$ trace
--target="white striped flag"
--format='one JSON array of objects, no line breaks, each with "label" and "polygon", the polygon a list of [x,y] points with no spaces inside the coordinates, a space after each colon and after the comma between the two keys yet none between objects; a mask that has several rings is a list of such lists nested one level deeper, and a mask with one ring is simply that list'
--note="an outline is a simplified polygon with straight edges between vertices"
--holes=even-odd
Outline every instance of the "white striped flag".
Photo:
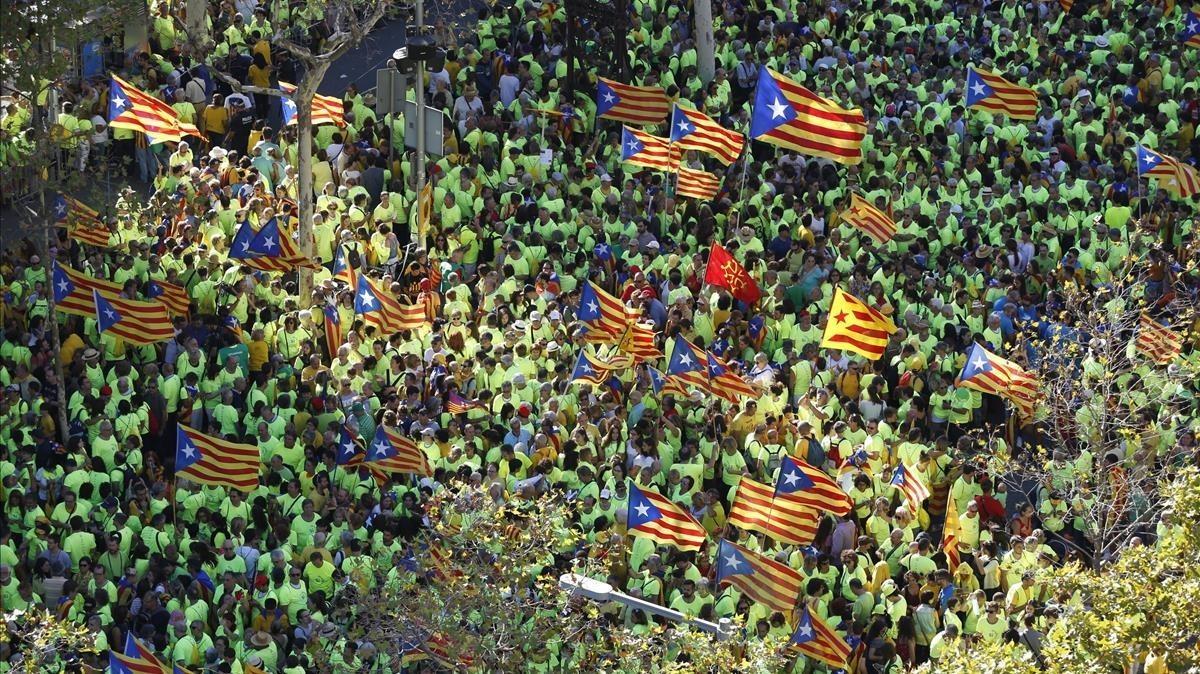
[{"label": "white striped flag", "polygon": [[852,226],[867,234],[878,243],[883,244],[890,240],[895,234],[897,230],[897,225],[889,215],[873,205],[856,193],[851,194],[851,207],[841,214],[843,220]]},{"label": "white striped flag", "polygon": [[744,138],[742,134],[725,129],[707,115],[697,110],[687,109],[675,104],[671,118],[670,141],[684,149],[698,150],[710,155],[727,165],[732,164],[740,155],[744,146]]},{"label": "white striped flag", "polygon": [[1002,396],[1013,403],[1023,418],[1032,419],[1038,396],[1038,379],[1013,362],[995,355],[976,342],[967,355],[967,359],[957,381],[961,385],[985,393]]},{"label": "white striped flag", "polygon": [[716,175],[707,171],[691,169],[680,165],[678,170],[677,183],[677,195],[704,200],[710,200],[716,197],[720,190],[720,178]]},{"label": "white striped flag", "polygon": [[1147,314],[1143,312],[1140,318],[1138,333],[1135,342],[1135,346],[1138,351],[1148,356],[1156,363],[1162,365],[1168,364],[1178,357],[1182,351],[1182,340],[1180,336],[1168,327],[1160,323]]},{"label": "white striped flag", "polygon": [[637,129],[625,126],[622,131],[622,139],[621,150],[623,162],[631,165],[670,173],[678,170],[682,156],[682,151],[679,147],[672,145],[668,139],[658,137]]},{"label": "white striped flag", "polygon": [[703,547],[707,535],[705,529],[686,511],[668,499],[648,488],[640,488],[631,482],[629,487],[628,508],[628,532],[632,535],[639,536],[686,551],[698,551]]},{"label": "white striped flag", "polygon": [[820,520],[820,514],[812,508],[798,504],[795,500],[787,498],[776,498],[776,490],[769,486],[746,477],[742,477],[737,487],[735,497],[729,513],[728,523],[740,529],[764,534],[785,544],[802,545],[811,544],[815,538]]},{"label": "white striped flag", "polygon": [[1014,84],[997,74],[977,69],[972,67],[968,67],[966,82],[966,107],[1004,115],[1021,120],[1035,120],[1039,105],[1038,94],[1034,89]]},{"label": "white striped flag", "polygon": [[651,125],[661,123],[667,116],[670,110],[670,103],[663,88],[631,85],[624,84],[601,77],[598,81],[596,104],[598,117],[638,125]]}]

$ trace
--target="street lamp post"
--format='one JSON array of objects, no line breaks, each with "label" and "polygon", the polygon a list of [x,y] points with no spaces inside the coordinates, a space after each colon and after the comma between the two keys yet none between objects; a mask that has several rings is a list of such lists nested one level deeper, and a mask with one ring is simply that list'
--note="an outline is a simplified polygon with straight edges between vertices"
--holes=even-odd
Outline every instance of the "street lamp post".
[{"label": "street lamp post", "polygon": [[559,577],[559,588],[599,603],[615,602],[627,607],[641,610],[649,614],[658,615],[674,622],[687,623],[704,631],[715,635],[718,640],[726,640],[732,633],[732,622],[727,618],[722,618],[716,623],[696,618],[691,618],[680,612],[627,594],[616,590],[610,585],[578,574],[568,573]]}]

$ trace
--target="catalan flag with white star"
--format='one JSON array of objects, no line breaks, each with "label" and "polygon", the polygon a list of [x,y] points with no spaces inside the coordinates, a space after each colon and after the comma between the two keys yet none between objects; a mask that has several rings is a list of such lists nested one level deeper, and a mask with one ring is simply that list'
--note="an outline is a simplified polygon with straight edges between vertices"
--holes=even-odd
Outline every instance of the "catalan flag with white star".
[{"label": "catalan flag with white star", "polygon": [[1013,362],[995,355],[976,342],[967,354],[967,359],[957,381],[961,385],[982,392],[1000,396],[1012,402],[1024,419],[1032,419],[1039,394],[1037,378]]},{"label": "catalan flag with white star", "polygon": [[1169,364],[1182,353],[1182,338],[1177,333],[1147,314],[1143,312],[1140,318],[1135,347],[1137,351],[1147,356],[1156,363],[1162,365]]},{"label": "catalan flag with white star", "polygon": [[796,504],[830,512],[836,515],[844,515],[850,512],[853,504],[850,498],[834,480],[822,471],[802,460],[789,456],[784,456],[781,461],[778,477],[776,483],[776,497],[786,497]]},{"label": "catalan flag with white star", "polygon": [[740,155],[744,146],[744,138],[742,134],[726,129],[700,110],[687,109],[675,104],[672,112],[670,135],[671,142],[681,148],[701,151],[717,159],[726,165],[732,164]]},{"label": "catalan flag with white star", "polygon": [[577,381],[595,385],[603,385],[612,375],[615,369],[600,359],[587,353],[586,349],[581,349],[572,373],[571,381]]},{"label": "catalan flag with white star", "polygon": [[250,493],[259,487],[260,451],[254,446],[232,442],[218,437],[206,435],[195,429],[179,423],[177,430],[176,475],[201,484],[227,487]]},{"label": "catalan flag with white star", "polygon": [[892,487],[901,490],[911,511],[915,513],[920,509],[922,503],[929,497],[930,493],[918,471],[901,462],[894,470],[889,483]]},{"label": "catalan flag with white star", "polygon": [[577,317],[587,328],[586,340],[590,343],[610,344],[618,342],[625,333],[629,321],[628,312],[623,302],[591,281],[587,281],[582,287],[577,313]]},{"label": "catalan flag with white star", "polygon": [[150,280],[147,286],[147,296],[165,306],[171,314],[186,316],[190,313],[190,297],[184,287],[164,280]]},{"label": "catalan flag with white star", "polygon": [[99,217],[98,212],[77,199],[65,194],[58,194],[54,201],[53,206],[56,222],[66,227],[70,238],[81,243],[103,248],[108,246],[111,235],[111,231]]},{"label": "catalan flag with white star", "polygon": [[95,311],[95,304],[93,300],[93,291],[97,291],[107,299],[115,299],[120,297],[123,290],[121,286],[113,282],[95,278],[55,261],[52,267],[52,289],[55,305],[55,309],[64,313],[93,318]]},{"label": "catalan flag with white star", "polygon": [[381,283],[363,274],[359,274],[357,278],[358,284],[355,295],[354,306],[355,313],[361,317],[366,325],[375,326],[382,334],[390,334],[395,332],[417,330],[428,326],[425,308],[418,304],[410,305],[402,304],[389,292],[383,288]]},{"label": "catalan flag with white star", "polygon": [[107,299],[97,290],[93,290],[93,302],[99,332],[116,336],[128,343],[142,346],[170,340],[175,337],[174,327],[164,305],[157,302],[145,302],[115,298]]},{"label": "catalan flag with white star", "polygon": [[660,87],[628,85],[600,77],[597,84],[596,113],[598,117],[635,125],[652,125],[661,123],[668,115],[671,105],[664,89]]},{"label": "catalan flag with white star", "polygon": [[186,135],[200,136],[199,130],[193,125],[179,121],[178,112],[163,101],[143,91],[114,75],[111,79],[108,110],[110,127],[136,131],[144,133],[151,144],[166,142],[179,142]]},{"label": "catalan flag with white star", "polygon": [[622,129],[621,152],[622,161],[628,165],[664,172],[674,172],[678,170],[682,156],[682,151],[679,147],[672,145],[668,139],[658,137],[640,130],[626,126]]},{"label": "catalan flag with white star", "polygon": [[760,603],[774,611],[785,613],[792,611],[803,590],[804,576],[782,563],[727,540],[722,540],[717,551],[715,584],[720,585],[732,585],[751,599]]},{"label": "catalan flag with white star", "polygon": [[1200,192],[1200,175],[1194,167],[1167,155],[1155,151],[1139,144],[1136,149],[1139,176],[1155,179],[1159,187],[1178,198],[1186,199]]},{"label": "catalan flag with white star", "polygon": [[1181,36],[1182,41],[1185,46],[1200,49],[1200,7],[1194,7],[1185,17],[1184,29]]},{"label": "catalan flag with white star", "polygon": [[760,70],[752,112],[750,138],[798,151],[803,154],[826,158],[843,164],[856,165],[862,162],[861,148],[867,129],[865,116],[861,110],[844,109],[832,101],[821,97],[794,81],[764,66]]},{"label": "catalan flag with white star", "polygon": [[758,388],[730,369],[726,363],[712,352],[706,352],[706,369],[708,390],[713,394],[729,402],[736,404],[743,398],[758,398],[761,394]]},{"label": "catalan flag with white star", "polygon": [[[332,124],[341,127],[346,127],[343,101],[337,98],[323,95],[315,94],[311,105],[312,125],[316,126]],[[282,104],[283,118],[285,125],[295,124],[298,113],[298,107],[292,98],[284,97]],[[289,94],[294,94],[296,86],[292,84],[280,81],[279,85],[281,90]]]},{"label": "catalan flag with white star", "polygon": [[891,240],[897,230],[897,226],[891,216],[873,205],[857,193],[852,193],[850,208],[840,214],[842,219],[848,224],[865,233],[878,243],[883,244]]},{"label": "catalan flag with white star", "polygon": [[433,475],[433,470],[424,452],[410,439],[402,435],[396,430],[387,428],[381,425],[377,427],[375,435],[367,448],[367,453],[362,463],[369,468],[387,473],[410,473],[425,476]]},{"label": "catalan flag with white star", "polygon": [[882,357],[887,347],[890,336],[896,332],[897,328],[892,320],[856,297],[837,287],[828,315],[820,346],[826,348],[834,348],[852,352],[863,356],[871,360],[877,360]]},{"label": "catalan flag with white star", "polygon": [[789,643],[790,649],[822,662],[835,668],[844,668],[852,650],[845,640],[841,637],[818,616],[811,613],[806,604],[798,616],[795,629]]},{"label": "catalan flag with white star", "polygon": [[665,497],[648,488],[641,488],[631,482],[629,486],[627,532],[632,535],[643,537],[665,545],[671,546],[683,551],[699,551],[704,545],[707,534],[702,525],[689,513]]},{"label": "catalan flag with white star", "polygon": [[1035,120],[1039,105],[1037,92],[1033,89],[1015,84],[997,74],[975,68],[970,66],[967,71],[966,88],[966,104],[968,108],[981,110],[1021,120]]}]

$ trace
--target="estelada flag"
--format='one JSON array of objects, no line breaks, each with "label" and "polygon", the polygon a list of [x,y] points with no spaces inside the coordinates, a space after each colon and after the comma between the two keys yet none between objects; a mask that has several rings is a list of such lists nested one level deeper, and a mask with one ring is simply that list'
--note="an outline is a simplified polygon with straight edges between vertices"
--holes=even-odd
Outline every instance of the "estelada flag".
[{"label": "estelada flag", "polygon": [[891,319],[866,304],[861,300],[837,288],[830,308],[827,322],[820,345],[821,347],[842,349],[861,355],[871,360],[878,360],[886,349],[890,335],[896,332],[897,328]]},{"label": "estelada flag", "polygon": [[755,304],[761,296],[761,292],[754,280],[740,263],[722,246],[714,242],[708,261],[705,273],[705,282],[728,289],[735,298],[749,305]]}]

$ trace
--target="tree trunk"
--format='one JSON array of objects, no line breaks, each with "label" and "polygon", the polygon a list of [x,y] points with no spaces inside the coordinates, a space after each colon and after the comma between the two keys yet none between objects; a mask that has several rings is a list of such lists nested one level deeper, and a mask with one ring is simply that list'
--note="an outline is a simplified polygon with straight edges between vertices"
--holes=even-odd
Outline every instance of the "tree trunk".
[{"label": "tree trunk", "polygon": [[697,66],[700,79],[706,85],[715,77],[714,37],[711,0],[694,0],[696,46],[698,54]]},{"label": "tree trunk", "polygon": [[[312,170],[312,102],[317,88],[329,67],[328,63],[306,64],[304,77],[297,84],[294,100],[297,107],[297,171],[298,175],[297,196],[299,249],[307,257],[312,258],[314,254],[312,243],[313,237],[314,194]],[[313,287],[313,270],[302,266],[298,271],[298,292],[301,306],[310,306]]]}]

